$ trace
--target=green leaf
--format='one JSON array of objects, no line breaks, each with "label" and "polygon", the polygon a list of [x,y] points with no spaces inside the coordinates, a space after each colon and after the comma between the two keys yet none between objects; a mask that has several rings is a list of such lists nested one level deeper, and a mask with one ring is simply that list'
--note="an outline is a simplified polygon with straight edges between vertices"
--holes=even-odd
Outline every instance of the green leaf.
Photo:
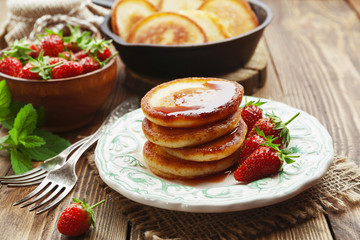
[{"label": "green leaf", "polygon": [[8,86],[6,81],[5,80],[1,80],[3,81],[0,81],[0,107],[5,108],[6,108],[10,107],[11,101],[11,92],[9,87]]},{"label": "green leaf", "polygon": [[32,169],[32,165],[31,158],[23,154],[17,150],[16,149],[12,149],[14,150],[11,150],[10,155],[12,167],[15,173],[16,174],[20,174],[28,171]]},{"label": "green leaf", "polygon": [[6,129],[11,129],[13,128],[14,120],[17,114],[24,105],[25,107],[25,104],[21,102],[15,101],[11,103],[10,108],[11,113],[2,121],[1,122]]},{"label": "green leaf", "polygon": [[45,144],[46,143],[44,139],[38,136],[32,135],[28,136],[28,135],[25,136],[20,138],[19,141],[24,147],[29,148],[39,147]]},{"label": "green leaf", "polygon": [[3,121],[7,119],[7,115],[8,117],[11,113],[11,110],[9,108],[0,106],[0,121]]},{"label": "green leaf", "polygon": [[15,118],[13,127],[9,132],[9,133],[11,137],[18,146],[18,144],[19,138],[32,133],[36,127],[37,119],[37,115],[36,111],[32,105],[33,104],[28,104],[21,108],[20,110]]},{"label": "green leaf", "polygon": [[43,161],[58,154],[59,153],[71,144],[66,140],[57,135],[51,133],[44,130],[38,129],[37,129],[32,133],[44,139],[46,143],[43,145],[39,147],[30,148],[26,148],[22,146],[19,146],[19,148],[22,152],[30,157],[34,160],[39,161]]}]

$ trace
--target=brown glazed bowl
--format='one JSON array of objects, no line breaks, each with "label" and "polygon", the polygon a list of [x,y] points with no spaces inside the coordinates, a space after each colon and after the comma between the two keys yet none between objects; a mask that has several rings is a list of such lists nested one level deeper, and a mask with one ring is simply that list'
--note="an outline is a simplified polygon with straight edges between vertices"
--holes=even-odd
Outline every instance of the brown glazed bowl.
[{"label": "brown glazed bowl", "polygon": [[258,27],[244,34],[234,37],[218,41],[200,44],[188,45],[163,45],[141,44],[135,44],[127,43],[112,31],[111,26],[111,16],[107,16],[101,26],[101,30],[105,36],[113,39],[113,43],[118,51],[121,58],[127,67],[136,73],[151,77],[160,77],[171,78],[201,76],[211,76],[215,74],[227,73],[235,70],[241,67],[250,59],[254,52],[266,26],[269,24],[273,16],[271,9],[264,3],[257,0],[248,0],[259,21]]},{"label": "brown glazed bowl", "polygon": [[10,76],[0,73],[0,80],[6,80],[11,90],[13,100],[25,103],[32,103],[34,107],[44,107],[45,111],[45,128],[50,131],[55,132],[62,132],[72,130],[80,127],[88,123],[93,117],[95,113],[105,102],[113,90],[117,72],[116,58],[113,58],[109,63],[102,68],[92,72],[73,77],[60,79],[42,80],[29,80]]}]

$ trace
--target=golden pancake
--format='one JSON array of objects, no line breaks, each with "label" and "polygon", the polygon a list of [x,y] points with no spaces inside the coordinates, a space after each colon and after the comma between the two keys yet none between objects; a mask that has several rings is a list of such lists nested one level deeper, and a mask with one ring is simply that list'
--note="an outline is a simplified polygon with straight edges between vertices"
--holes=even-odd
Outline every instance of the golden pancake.
[{"label": "golden pancake", "polygon": [[236,129],[231,132],[231,133],[214,140],[205,144],[200,145],[192,147],[178,148],[171,148],[163,147],[164,150],[169,154],[175,157],[180,158],[186,160],[202,162],[207,161],[214,161],[225,158],[229,156],[239,149],[243,142],[245,138],[247,131],[247,127],[244,121],[241,119]]},{"label": "golden pancake", "polygon": [[199,145],[213,140],[229,133],[235,129],[239,122],[241,118],[241,110],[239,109],[235,113],[228,117],[222,120],[204,126],[193,128],[173,128],[163,127],[152,122],[146,118],[144,120],[142,123],[143,132],[146,138],[150,141],[161,146],[172,148],[176,148]]},{"label": "golden pancake", "polygon": [[195,22],[199,24],[199,26],[203,28],[208,39],[208,42],[222,40],[226,38],[231,37],[230,36],[225,27],[221,22],[219,18],[214,14],[210,12],[197,10],[184,10],[179,12],[179,13],[188,17],[195,21]]},{"label": "golden pancake", "polygon": [[238,151],[228,157],[220,160],[207,162],[199,162],[184,160],[174,157],[166,153],[162,148],[162,147],[147,141],[144,146],[143,151],[143,155],[145,160],[149,167],[152,172],[161,177],[172,179],[190,179],[209,175],[217,173],[223,171],[236,164],[238,157]]},{"label": "golden pancake", "polygon": [[200,44],[201,43],[207,42],[207,37],[203,30],[199,25],[189,18],[179,14],[170,12],[162,12],[160,13],[156,13],[144,19],[135,26],[129,34],[126,42],[133,43],[145,43],[152,44],[175,45]]},{"label": "golden pancake", "polygon": [[129,33],[133,27],[143,19],[148,16],[156,12],[157,12],[157,8],[145,0],[119,0],[114,3],[111,9],[111,21],[113,32],[118,35],[126,41],[128,37]]},{"label": "golden pancake", "polygon": [[255,14],[252,10],[248,2],[244,0],[207,0],[203,5],[199,7],[199,11],[200,10],[211,12],[218,16],[221,20],[227,29],[231,36],[231,37],[239,35],[247,32],[255,28],[259,25],[258,20]]},{"label": "golden pancake", "polygon": [[180,10],[194,10],[201,6],[205,1],[206,0],[161,0],[160,4],[159,5],[160,11],[167,12],[167,11],[171,11],[176,12]]},{"label": "golden pancake", "polygon": [[142,110],[147,118],[154,123],[164,127],[183,128],[189,128],[203,126],[223,119],[233,114],[238,110],[243,96],[244,90],[242,86],[234,81],[230,81],[218,78],[197,78],[187,78],[179,79],[164,83],[153,88],[142,98],[141,103]]}]

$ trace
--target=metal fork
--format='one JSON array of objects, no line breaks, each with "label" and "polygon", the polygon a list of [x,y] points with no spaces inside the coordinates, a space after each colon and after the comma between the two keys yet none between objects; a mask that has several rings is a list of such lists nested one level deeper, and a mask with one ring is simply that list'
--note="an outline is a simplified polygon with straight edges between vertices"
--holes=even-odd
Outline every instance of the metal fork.
[{"label": "metal fork", "polygon": [[86,137],[76,142],[65,149],[57,155],[44,161],[41,165],[29,171],[22,174],[5,176],[0,176],[0,183],[8,185],[10,187],[21,187],[35,185],[40,183],[45,178],[49,171],[61,167],[65,163],[67,158],[70,154],[72,152],[81,145],[90,139],[90,137]]},{"label": "metal fork", "polygon": [[[91,135],[89,140],[80,147],[76,151],[63,166],[57,169],[50,171],[47,176],[38,187],[26,196],[13,204],[15,206],[24,202],[36,196],[35,198],[25,203],[20,207],[24,207],[34,203],[41,199],[46,198],[39,203],[38,203],[29,210],[32,211],[41,207],[35,214],[39,214],[44,212],[56,205],[74,188],[78,178],[75,172],[75,167],[77,162],[81,156],[91,145],[97,141],[105,129],[117,119],[129,111],[136,109],[139,105],[139,98],[133,98],[121,104],[113,110],[101,126],[93,135]],[[43,207],[42,206],[48,204]]]}]

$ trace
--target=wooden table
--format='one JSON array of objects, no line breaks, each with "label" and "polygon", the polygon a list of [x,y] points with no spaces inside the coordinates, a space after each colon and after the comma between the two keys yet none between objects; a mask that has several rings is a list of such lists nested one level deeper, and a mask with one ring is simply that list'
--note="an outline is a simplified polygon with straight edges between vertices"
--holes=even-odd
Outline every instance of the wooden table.
[{"label": "wooden table", "polygon": [[[360,0],[267,0],[274,14],[274,19],[265,32],[262,43],[266,48],[269,54],[268,78],[265,86],[257,91],[254,96],[267,98],[283,102],[312,114],[328,129],[334,141],[335,154],[344,156],[360,165],[360,49]],[[118,202],[108,199],[106,194],[91,174],[87,161],[83,157],[77,165],[77,173],[80,177],[74,191],[56,208],[44,214],[36,215],[28,210],[12,206],[13,202],[31,191],[34,187],[24,188],[10,188],[0,185],[0,239],[60,239],[61,236],[56,229],[56,223],[61,210],[70,203],[72,197],[85,197],[92,202],[107,199],[106,203],[96,208],[97,228],[85,235],[84,239],[143,239],[143,233],[134,231],[134,227],[129,224],[119,210]],[[360,239],[360,207],[356,207],[339,214],[325,214],[300,224],[276,231],[269,235],[262,236],[258,239]],[[78,136],[90,135],[96,129],[110,110],[130,96],[131,92],[120,84],[123,74],[119,74],[119,80],[112,96],[90,125],[62,135],[74,142]],[[9,161],[1,160],[0,165],[0,175],[11,174]],[[5,20],[4,0],[0,0],[0,21]]]}]

